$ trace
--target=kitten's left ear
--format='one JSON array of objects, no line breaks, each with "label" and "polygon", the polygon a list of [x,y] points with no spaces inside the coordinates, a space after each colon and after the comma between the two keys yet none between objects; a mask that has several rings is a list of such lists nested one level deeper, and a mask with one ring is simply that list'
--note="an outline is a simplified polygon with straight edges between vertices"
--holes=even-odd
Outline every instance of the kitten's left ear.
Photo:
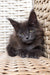
[{"label": "kitten's left ear", "polygon": [[20,24],[20,23],[10,18],[7,18],[10,22],[13,27],[14,27],[15,31],[19,31],[17,30],[21,27],[19,26]]},{"label": "kitten's left ear", "polygon": [[32,8],[31,14],[30,12],[29,21],[28,19],[29,24],[33,24],[38,21],[37,20],[36,14]]}]

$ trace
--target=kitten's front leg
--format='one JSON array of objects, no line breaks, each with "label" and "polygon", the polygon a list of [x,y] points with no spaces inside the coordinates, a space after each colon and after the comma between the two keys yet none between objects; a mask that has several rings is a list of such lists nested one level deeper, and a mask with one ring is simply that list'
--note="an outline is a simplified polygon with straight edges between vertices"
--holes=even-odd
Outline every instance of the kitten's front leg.
[{"label": "kitten's front leg", "polygon": [[22,56],[20,57],[25,58],[27,54],[27,51],[23,49],[22,48],[19,52],[19,56]]},{"label": "kitten's front leg", "polygon": [[13,57],[17,55],[17,50],[14,49],[16,48],[14,48],[10,45],[8,45],[7,48],[8,55]]}]

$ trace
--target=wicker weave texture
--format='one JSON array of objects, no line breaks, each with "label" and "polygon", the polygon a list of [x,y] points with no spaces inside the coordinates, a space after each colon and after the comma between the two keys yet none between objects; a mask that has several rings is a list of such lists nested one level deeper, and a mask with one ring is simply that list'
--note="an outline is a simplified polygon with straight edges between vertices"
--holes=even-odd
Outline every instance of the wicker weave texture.
[{"label": "wicker weave texture", "polygon": [[30,11],[32,8],[32,0],[0,0],[0,51],[4,51],[6,47],[8,39],[9,39],[9,35],[13,32],[13,28],[7,19],[7,18],[11,18],[17,21],[23,21],[27,19]]},{"label": "wicker weave texture", "polygon": [[1,53],[3,54],[0,56],[0,75],[50,75],[50,59],[49,59],[42,57],[38,59],[30,58],[22,58],[17,56],[12,58],[12,57],[7,56],[5,53]]},{"label": "wicker weave texture", "polygon": [[43,27],[45,34],[45,38],[44,36],[45,42],[45,46],[46,50],[45,55],[48,57],[50,57],[50,0],[34,0],[34,8],[37,15],[37,17],[41,25],[43,25]]}]

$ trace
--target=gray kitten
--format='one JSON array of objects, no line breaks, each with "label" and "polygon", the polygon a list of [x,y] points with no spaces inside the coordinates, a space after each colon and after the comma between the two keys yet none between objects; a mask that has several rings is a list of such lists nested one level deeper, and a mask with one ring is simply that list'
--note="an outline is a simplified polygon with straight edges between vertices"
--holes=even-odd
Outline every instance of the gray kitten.
[{"label": "gray kitten", "polygon": [[43,55],[44,57],[44,49],[45,51],[44,46],[44,33],[42,28],[39,23],[37,19],[36,14],[33,9],[30,14],[29,18],[26,22],[20,23],[9,18],[8,19],[14,28],[15,32],[11,35],[9,43],[7,47],[7,51],[9,56],[13,56],[11,57],[18,55],[22,57],[28,57],[26,56],[31,57],[38,57]]}]

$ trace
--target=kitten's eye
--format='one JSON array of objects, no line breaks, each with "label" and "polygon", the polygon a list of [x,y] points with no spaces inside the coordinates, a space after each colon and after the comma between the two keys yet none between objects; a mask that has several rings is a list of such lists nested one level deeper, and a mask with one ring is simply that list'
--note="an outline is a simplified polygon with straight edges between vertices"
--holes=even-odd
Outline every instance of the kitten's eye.
[{"label": "kitten's eye", "polygon": [[29,31],[32,32],[32,30]]},{"label": "kitten's eye", "polygon": [[31,24],[34,25],[34,23]]},{"label": "kitten's eye", "polygon": [[21,33],[22,35],[24,34],[22,33]]}]

